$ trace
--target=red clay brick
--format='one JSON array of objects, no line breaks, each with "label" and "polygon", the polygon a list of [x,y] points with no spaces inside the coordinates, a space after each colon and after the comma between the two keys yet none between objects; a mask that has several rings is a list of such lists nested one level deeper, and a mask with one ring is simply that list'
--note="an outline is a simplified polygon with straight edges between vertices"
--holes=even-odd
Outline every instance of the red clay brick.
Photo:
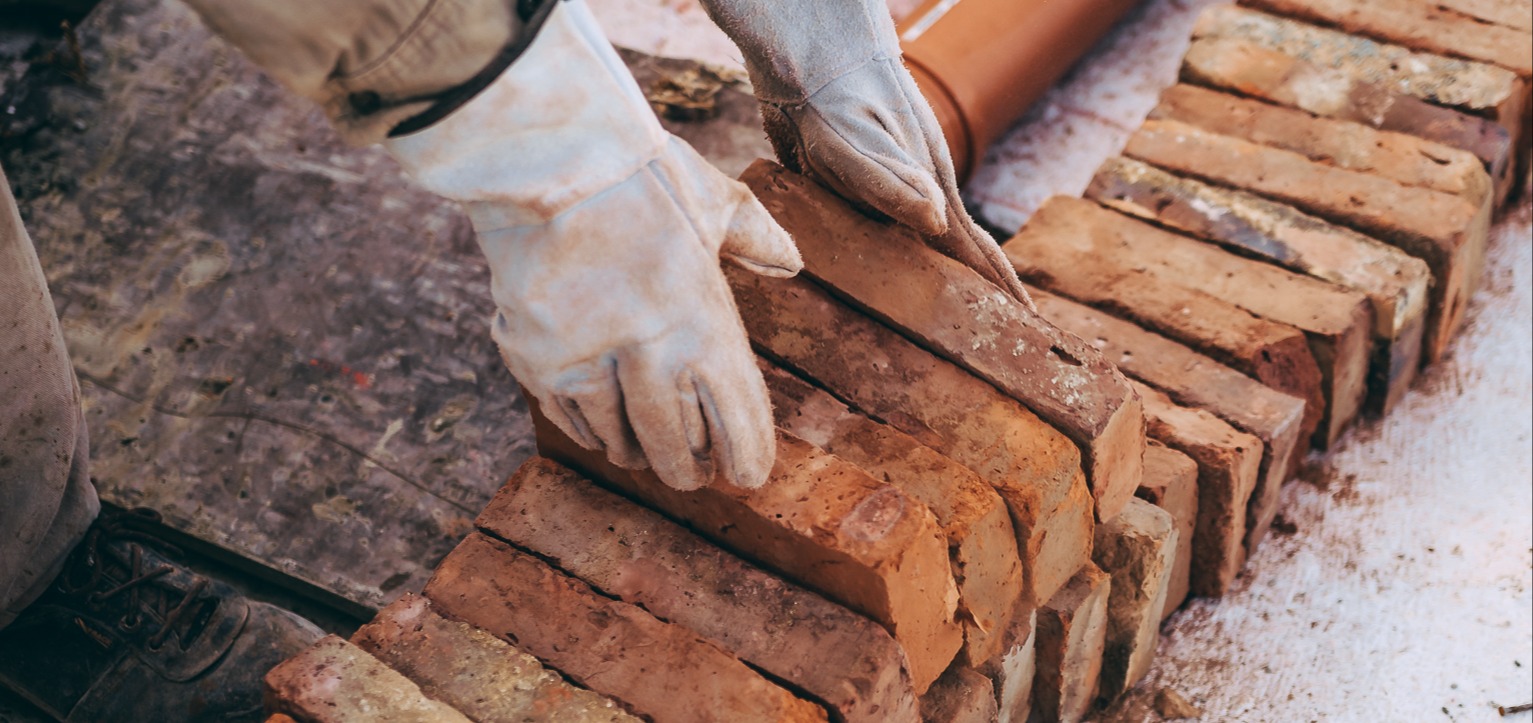
[{"label": "red clay brick", "polygon": [[995,697],[998,723],[1025,723],[1029,718],[1032,705],[1032,690],[1036,678],[1037,610],[1029,605],[1014,616],[1006,634],[1005,653],[987,662],[978,670],[991,681]]},{"label": "red clay brick", "polygon": [[1181,76],[1184,82],[1218,88],[1320,116],[1358,123],[1375,128],[1419,137],[1469,152],[1479,159],[1493,180],[1494,196],[1498,203],[1504,199],[1517,178],[1511,133],[1493,121],[1435,105],[1396,90],[1391,85],[1366,81],[1342,71],[1312,63],[1253,42],[1234,37],[1195,38],[1183,61]]},{"label": "red clay brick", "polygon": [[997,720],[997,705],[990,679],[966,667],[955,665],[946,672],[921,699],[921,719],[927,723],[992,723]]},{"label": "red clay brick", "polygon": [[1336,28],[1347,32],[1436,54],[1485,62],[1512,70],[1525,77],[1533,75],[1533,37],[1514,28],[1483,22],[1472,16],[1448,9],[1439,4],[1408,0],[1241,0],[1241,4],[1276,14]]},{"label": "red clay brick", "polygon": [[1098,567],[1111,576],[1110,594],[1107,605],[1108,620],[1100,688],[1100,696],[1111,701],[1148,675],[1158,640],[1161,615],[1166,603],[1179,535],[1176,524],[1169,513],[1144,500],[1135,499],[1118,518],[1097,528],[1093,558]]},{"label": "red clay brick", "polygon": [[384,719],[401,723],[470,723],[470,719],[448,705],[426,696],[416,684],[339,636],[330,635],[269,671],[265,677],[265,704],[269,711],[287,715],[303,723],[369,723]]},{"label": "red clay brick", "polygon": [[959,663],[974,667],[1000,653],[1002,637],[1023,590],[1023,573],[1010,516],[1001,497],[979,475],[893,428],[850,410],[843,402],[765,360],[761,361],[779,427],[903,490],[932,511],[947,537],[950,562],[959,593],[958,619],[964,622],[965,642]]},{"label": "red clay brick", "polygon": [[1212,133],[1179,122],[1150,120],[1133,135],[1124,154],[1163,168],[1212,183],[1245,189],[1363,232],[1397,246],[1431,266],[1435,281],[1425,340],[1427,359],[1439,359],[1460,323],[1467,300],[1478,281],[1488,235],[1488,215],[1464,197],[1405,185],[1383,178],[1314,162],[1298,154]]},{"label": "red clay brick", "polygon": [[1099,686],[1108,622],[1107,604],[1110,592],[1110,576],[1089,564],[1037,612],[1037,673],[1032,693],[1034,714],[1043,720],[1070,723],[1081,721],[1093,706]]},{"label": "red clay brick", "polygon": [[476,521],[480,529],[532,552],[601,591],[696,632],[739,658],[811,695],[847,721],[916,721],[915,697],[904,654],[888,633],[874,622],[740,560],[651,511],[599,487],[550,459],[532,458],[499,491]]},{"label": "red clay brick", "polygon": [[767,161],[759,161],[741,176],[775,218],[794,238],[804,259],[806,274],[924,346],[989,381],[1066,434],[1079,445],[1100,519],[1109,519],[1131,498],[1140,478],[1144,445],[1143,414],[1124,379],[1090,347],[1061,332],[967,267],[931,249],[912,230],[872,220],[815,183]]},{"label": "red clay brick", "polygon": [[1323,377],[1324,413],[1312,442],[1321,448],[1332,446],[1360,410],[1364,399],[1371,350],[1372,306],[1363,294],[1228,252],[1214,245],[1163,230],[1123,214],[1088,203],[1079,203],[1078,221],[1097,231],[1090,235],[1062,235],[1051,240],[1080,254],[1113,258],[1116,264],[1226,301],[1253,314],[1303,331]]},{"label": "red clay brick", "polygon": [[[1086,196],[1107,206],[1222,245],[1367,294],[1374,309],[1374,352],[1369,381],[1369,408],[1379,412],[1389,412],[1408,389],[1420,366],[1431,275],[1426,263],[1377,240],[1301,213],[1292,207],[1243,192],[1213,186],[1173,174],[1127,157],[1110,158],[1093,180]],[[1473,171],[1484,176],[1476,162]]]},{"label": "red clay brick", "polygon": [[1041,310],[1062,326],[1097,344],[1111,358],[1116,359],[1127,374],[1166,393],[1178,402],[1205,410],[1259,439],[1260,471],[1250,495],[1246,549],[1253,552],[1275,516],[1278,494],[1290,471],[1300,431],[1301,403],[1296,399],[1266,387],[1175,342],[1108,315],[1041,291],[1034,296]]},{"label": "red clay brick", "polygon": [[[1261,319],[1225,300],[1159,277],[1120,259],[1085,252],[1096,236],[1125,234],[1122,223],[1104,224],[1102,207],[1085,200],[1059,196],[1046,201],[1022,230],[1002,247],[1025,280],[1047,290],[1127,320],[1175,340],[1304,403],[1297,442],[1307,441],[1318,427],[1324,412],[1322,377],[1303,332],[1282,323]],[[1273,458],[1266,475],[1280,481],[1286,479],[1288,460],[1279,454],[1294,454],[1294,449],[1278,446],[1278,437],[1269,441]],[[1148,232],[1154,229],[1139,222],[1140,231]]]},{"label": "red clay brick", "polygon": [[751,491],[718,483],[696,491],[682,492],[666,486],[650,471],[623,470],[609,464],[604,454],[580,448],[535,412],[534,419],[540,453],[573,467],[682,522],[716,543],[884,624],[907,652],[914,689],[922,693],[945,670],[963,644],[963,631],[955,619],[958,595],[948,562],[947,541],[931,511],[896,487],[875,480],[865,472],[790,435],[780,434],[775,464],[766,485]]},{"label": "red clay brick", "polygon": [[638,607],[598,595],[582,582],[558,572],[536,558],[493,538],[474,532],[445,558],[424,590],[434,607],[447,616],[492,632],[552,666],[582,686],[617,699],[640,714],[656,720],[677,721],[758,720],[769,721],[827,721],[826,711],[785,691],[721,649],[681,626],[662,621]]},{"label": "red clay brick", "polygon": [[638,723],[638,719],[622,710],[615,702],[593,692],[572,686],[555,673],[544,668],[536,659],[483,630],[439,616],[425,598],[406,594],[353,634],[353,643],[419,686],[426,696],[446,703],[477,721],[547,720],[574,723]]},{"label": "red clay brick", "polygon": [[1166,511],[1174,521],[1178,538],[1164,606],[1157,619],[1164,620],[1179,608],[1189,595],[1194,538],[1198,517],[1198,466],[1191,458],[1153,439],[1146,451],[1146,480],[1135,495]]},{"label": "red clay brick", "polygon": [[747,331],[759,350],[775,362],[826,389],[854,409],[898,429],[979,474],[1001,495],[1011,513],[1029,601],[1049,598],[1089,557],[1093,511],[1075,445],[1018,403],[962,369],[918,347],[895,332],[845,305],[805,278],[774,280],[727,268]]},{"label": "red clay brick", "polygon": [[1248,514],[1258,479],[1259,463],[1263,456],[1261,441],[1254,436],[1237,430],[1208,412],[1178,406],[1158,390],[1136,383],[1135,388],[1146,404],[1149,432],[1153,438],[1192,458],[1198,464],[1198,518],[1195,530],[1190,584],[1192,595],[1217,597],[1227,593],[1244,563]]}]

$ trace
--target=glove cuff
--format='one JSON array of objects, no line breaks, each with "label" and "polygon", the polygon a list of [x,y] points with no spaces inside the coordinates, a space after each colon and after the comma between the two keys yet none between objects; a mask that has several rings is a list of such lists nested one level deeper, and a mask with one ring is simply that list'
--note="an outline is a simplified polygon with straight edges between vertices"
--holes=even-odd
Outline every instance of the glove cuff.
[{"label": "glove cuff", "polygon": [[628,178],[659,155],[667,137],[631,75],[599,29],[584,0],[556,0],[542,28],[508,68],[465,103],[429,128],[385,140],[384,146],[416,181],[431,191],[464,204],[475,227],[481,233],[495,229],[545,223],[576,204]]},{"label": "glove cuff", "polygon": [[873,61],[901,58],[901,51],[893,20],[884,0],[702,0],[711,17],[741,49],[758,100],[783,106],[801,103],[833,81]]}]

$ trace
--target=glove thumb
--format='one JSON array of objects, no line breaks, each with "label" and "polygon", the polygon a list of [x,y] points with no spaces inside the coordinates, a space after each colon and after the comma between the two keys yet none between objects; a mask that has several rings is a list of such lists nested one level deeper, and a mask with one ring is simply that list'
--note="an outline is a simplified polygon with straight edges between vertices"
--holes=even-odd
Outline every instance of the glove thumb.
[{"label": "glove thumb", "polygon": [[746,196],[738,205],[726,231],[719,252],[721,256],[752,272],[771,277],[782,278],[792,277],[802,269],[803,262],[791,237],[772,217],[755,197],[746,192]]}]

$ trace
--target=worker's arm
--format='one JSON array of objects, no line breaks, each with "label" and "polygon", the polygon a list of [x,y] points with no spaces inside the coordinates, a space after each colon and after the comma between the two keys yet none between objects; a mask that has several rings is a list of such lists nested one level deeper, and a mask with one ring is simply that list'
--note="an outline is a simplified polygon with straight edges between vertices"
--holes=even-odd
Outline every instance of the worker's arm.
[{"label": "worker's arm", "polygon": [[761,105],[767,131],[781,161],[789,167],[812,175],[840,195],[882,213],[925,234],[933,247],[964,263],[1022,301],[1028,297],[995,241],[968,216],[960,199],[949,150],[935,116],[902,63],[898,40],[885,0],[701,0],[712,18],[740,47]]},{"label": "worker's arm", "polygon": [[[721,174],[682,141],[663,130],[625,66],[600,31],[583,0],[519,3],[524,15],[495,4],[473,10],[478,0],[423,0],[409,5],[391,0],[354,0],[341,12],[322,0],[195,1],[205,18],[283,82],[324,105],[337,125],[355,141],[385,139],[384,146],[422,187],[463,204],[489,262],[497,313],[491,331],[510,370],[566,435],[627,468],[652,467],[663,482],[685,490],[706,485],[717,477],[746,488],[764,484],[774,460],[775,440],[767,394],[720,266],[720,257],[767,276],[793,275],[802,265],[792,242],[745,186]],[[381,108],[363,114],[351,100],[359,93],[378,94]]]}]

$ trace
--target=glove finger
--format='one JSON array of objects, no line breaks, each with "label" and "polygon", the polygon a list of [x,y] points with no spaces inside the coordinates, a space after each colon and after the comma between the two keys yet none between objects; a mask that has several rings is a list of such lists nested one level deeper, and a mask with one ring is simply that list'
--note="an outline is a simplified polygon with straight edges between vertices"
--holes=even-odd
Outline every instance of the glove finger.
[{"label": "glove finger", "polygon": [[713,479],[716,468],[710,452],[709,437],[692,374],[642,353],[620,361],[619,371],[627,402],[629,420],[654,472],[668,486],[685,492],[707,486]]},{"label": "glove finger", "polygon": [[751,192],[742,186],[738,189],[741,196],[727,227],[720,248],[721,256],[755,273],[771,277],[784,278],[796,275],[802,269],[803,263],[793,239],[771,216]]},{"label": "glove finger", "polygon": [[807,161],[812,172],[843,197],[864,203],[887,216],[924,234],[938,234],[947,229],[947,201],[937,180],[925,164],[918,162],[883,123],[873,119],[857,122],[832,124],[822,116],[807,130],[812,136],[805,139]]},{"label": "glove finger", "polygon": [[942,253],[968,266],[1029,309],[1036,312],[1036,307],[1020,281],[1014,267],[991,235],[978,225],[966,211],[954,184],[949,186],[949,229],[947,233],[927,238],[928,245]]},{"label": "glove finger", "polygon": [[564,414],[578,426],[582,425],[599,444],[594,448],[604,450],[610,462],[621,468],[635,470],[648,468],[647,461],[632,429],[628,425],[623,391],[620,386],[614,363],[603,364],[597,373],[575,384],[563,385],[561,397]]},{"label": "glove finger", "polygon": [[746,358],[729,368],[699,374],[696,380],[697,396],[707,422],[714,458],[720,466],[719,472],[726,481],[735,486],[748,489],[759,488],[767,482],[775,459],[776,439],[770,407],[763,379],[756,365]]}]

